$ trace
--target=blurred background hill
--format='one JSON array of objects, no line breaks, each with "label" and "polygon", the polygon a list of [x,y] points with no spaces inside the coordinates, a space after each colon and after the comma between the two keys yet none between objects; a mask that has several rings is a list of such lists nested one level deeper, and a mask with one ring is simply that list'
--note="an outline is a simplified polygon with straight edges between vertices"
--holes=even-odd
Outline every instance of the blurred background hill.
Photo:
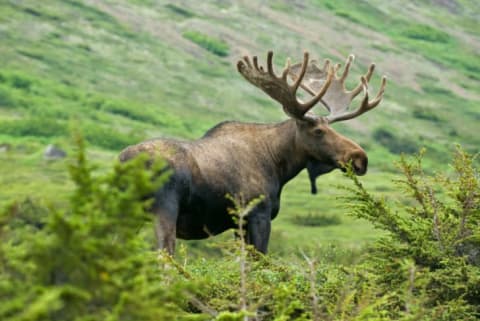
[{"label": "blurred background hill", "polygon": [[[402,153],[415,153],[421,147],[427,147],[426,162],[432,171],[445,167],[455,143],[474,153],[479,152],[480,89],[480,2],[467,0],[369,1],[342,0],[246,1],[149,1],[50,0],[34,1],[5,0],[0,2],[0,205],[27,197],[58,203],[70,186],[65,169],[67,161],[46,160],[42,153],[52,143],[71,153],[70,131],[72,127],[80,128],[90,147],[90,155],[100,169],[108,167],[123,148],[149,137],[170,136],[191,139],[200,137],[207,129],[224,120],[274,122],[287,119],[280,107],[262,92],[245,81],[236,71],[235,62],[245,54],[258,55],[263,62],[268,50],[274,50],[277,69],[284,65],[285,59],[300,60],[305,49],[316,59],[328,58],[341,63],[352,52],[357,57],[348,82],[353,87],[372,61],[378,65],[370,89],[375,94],[381,75],[387,75],[389,82],[384,100],[379,108],[355,120],[335,125],[335,129],[359,142],[369,154],[371,168],[365,179],[366,187],[394,198],[391,180],[397,178],[397,171],[392,163]],[[284,190],[281,213],[274,223],[272,249],[281,252],[280,244],[300,245],[308,243],[339,242],[344,245],[356,246],[376,237],[376,233],[367,223],[342,215],[345,210],[337,202],[335,185],[344,182],[340,173],[333,173],[319,179],[319,196],[310,196],[307,176],[303,173]]]}]

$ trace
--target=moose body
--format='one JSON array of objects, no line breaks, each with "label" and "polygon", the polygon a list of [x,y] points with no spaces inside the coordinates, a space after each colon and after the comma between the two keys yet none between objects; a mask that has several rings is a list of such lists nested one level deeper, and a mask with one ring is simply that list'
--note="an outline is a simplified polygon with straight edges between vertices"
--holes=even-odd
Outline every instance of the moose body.
[{"label": "moose body", "polygon": [[[357,175],[364,175],[367,169],[367,156],[361,147],[347,138],[335,132],[329,125],[332,121],[325,117],[304,116],[306,112],[322,97],[334,78],[333,68],[326,73],[323,84],[305,110],[297,111],[302,105],[296,102],[297,106],[290,99],[284,109],[293,118],[276,124],[260,124],[233,122],[223,122],[212,128],[200,139],[193,141],[184,141],[168,139],[153,139],[126,148],[120,155],[120,161],[126,161],[141,153],[148,153],[153,159],[159,155],[167,160],[171,173],[168,181],[155,195],[152,210],[157,218],[155,228],[159,247],[173,253],[176,238],[189,239],[201,239],[221,233],[228,229],[236,227],[233,217],[228,211],[233,205],[226,195],[241,196],[244,200],[248,200],[262,196],[261,201],[248,215],[246,229],[246,240],[261,252],[266,253],[270,234],[271,220],[277,216],[280,206],[280,197],[283,186],[309,164],[320,164],[323,171],[328,172],[350,161]],[[282,102],[280,98],[275,97],[261,86],[249,73],[255,73],[253,77],[265,76],[266,82],[280,79],[273,74],[271,63],[271,53],[269,53],[268,72],[258,67],[255,56],[253,68],[247,58],[238,64],[238,69],[245,78],[268,93],[272,97]],[[293,78],[298,77],[294,84],[281,89],[291,89],[294,97],[296,91],[307,70],[308,57],[306,53],[300,73],[295,72],[295,66],[287,67]],[[266,86],[271,89],[271,83]]]}]

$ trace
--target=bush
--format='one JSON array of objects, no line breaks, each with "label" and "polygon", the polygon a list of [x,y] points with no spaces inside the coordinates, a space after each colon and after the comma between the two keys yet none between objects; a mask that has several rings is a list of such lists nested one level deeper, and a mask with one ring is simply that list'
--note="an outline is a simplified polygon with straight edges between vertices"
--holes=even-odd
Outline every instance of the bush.
[{"label": "bush", "polygon": [[130,145],[135,144],[141,141],[143,137],[137,134],[133,133],[122,133],[110,128],[102,127],[95,125],[84,125],[83,128],[86,140],[92,144],[103,148],[118,151]]},{"label": "bush", "polygon": [[427,25],[419,24],[412,24],[406,28],[402,31],[402,35],[409,38],[419,40],[431,42],[435,42],[446,43],[452,40],[451,39],[450,35],[440,30],[435,29]]},{"label": "bush", "polygon": [[375,141],[387,148],[391,152],[397,154],[406,153],[411,154],[417,151],[418,147],[416,143],[409,139],[404,137],[400,138],[395,135],[387,129],[379,128],[374,131],[373,136]]},{"label": "bush", "polygon": [[187,31],[183,33],[183,37],[190,40],[198,45],[203,48],[209,51],[218,56],[223,57],[228,56],[229,52],[229,47],[227,43],[223,41],[204,34],[196,31]]},{"label": "bush", "polygon": [[366,191],[356,176],[350,171],[348,175],[354,182],[355,188],[348,189],[352,196],[344,198],[352,207],[353,216],[369,220],[378,228],[388,231],[389,235],[376,243],[369,253],[363,267],[370,277],[378,297],[385,296],[385,301],[377,308],[387,310],[390,318],[395,320],[409,314],[413,319],[432,320],[477,320],[480,314],[480,178],[472,157],[458,147],[453,164],[454,173],[448,175],[427,176],[422,167],[422,152],[412,160],[407,160],[403,156],[398,164],[406,178],[398,182],[404,192],[413,201],[399,209],[397,203],[393,210],[381,199],[375,198]]},{"label": "bush", "polygon": [[415,118],[422,119],[434,122],[440,122],[441,120],[439,116],[433,111],[429,109],[418,107],[414,109],[412,113]]},{"label": "bush", "polygon": [[[317,258],[309,257],[301,251],[304,261],[300,262],[294,255],[280,259],[261,255],[240,241],[232,241],[223,245],[224,257],[189,261],[185,248],[180,247],[177,260],[165,254],[151,251],[152,243],[144,234],[144,226],[152,221],[148,210],[152,204],[149,198],[167,178],[169,174],[163,174],[164,162],[154,163],[149,170],[145,170],[146,159],[142,157],[124,164],[115,164],[112,173],[97,175],[86,161],[82,139],[77,139],[79,149],[69,171],[76,188],[63,210],[52,206],[40,206],[30,200],[14,204],[0,216],[0,319],[6,321],[35,320],[217,320],[293,320],[300,321],[315,320],[376,321],[439,320],[476,321],[480,314],[480,178],[471,156],[458,148],[453,165],[454,172],[447,175],[428,176],[422,170],[420,154],[411,160],[401,158],[399,165],[405,176],[399,183],[403,195],[412,199],[402,208],[396,202],[393,207],[369,194],[351,170],[346,173],[353,183],[344,199],[353,215],[368,220],[388,234],[378,241],[365,253],[361,262],[350,266],[330,262],[329,256],[336,256],[339,249],[333,248]],[[248,211],[255,205],[255,201],[244,207],[236,205],[232,213],[248,220]]]},{"label": "bush", "polygon": [[12,97],[10,90],[2,86],[0,86],[0,106],[3,107],[15,107],[17,104],[14,97]]},{"label": "bush", "polygon": [[37,207],[29,202],[14,204],[0,216],[0,297],[2,301],[0,308],[0,319],[5,321],[26,320],[183,320],[185,302],[180,294],[185,288],[180,282],[169,280],[168,271],[159,272],[159,264],[156,253],[150,250],[151,245],[144,240],[138,230],[152,219],[147,210],[151,203],[149,197],[165,180],[167,176],[157,174],[164,163],[155,163],[149,171],[145,171],[145,157],[123,164],[115,164],[112,173],[99,176],[93,175],[91,166],[86,162],[82,140],[78,141],[80,148],[70,169],[71,177],[77,186],[66,209]]},{"label": "bush", "polygon": [[0,122],[0,132],[5,134],[18,137],[25,136],[36,136],[47,137],[60,136],[64,135],[68,132],[67,127],[65,124],[49,118],[35,118],[31,118],[7,121]]},{"label": "bush", "polygon": [[184,8],[174,4],[168,3],[170,4],[166,4],[165,7],[174,13],[178,15],[182,16],[186,18],[191,18],[195,16],[192,12]]},{"label": "bush", "polygon": [[337,225],[341,224],[341,218],[335,215],[329,215],[310,213],[306,215],[296,215],[292,216],[290,220],[296,225],[307,226],[322,226]]}]

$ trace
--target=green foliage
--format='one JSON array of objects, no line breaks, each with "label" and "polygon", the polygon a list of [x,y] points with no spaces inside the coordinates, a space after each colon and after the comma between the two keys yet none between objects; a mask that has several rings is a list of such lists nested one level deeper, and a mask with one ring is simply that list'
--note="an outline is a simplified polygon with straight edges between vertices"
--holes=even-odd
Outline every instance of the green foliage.
[{"label": "green foliage", "polygon": [[[12,147],[7,151],[0,150],[0,205],[25,194],[29,201],[20,202],[8,218],[8,234],[3,229],[2,248],[12,247],[10,254],[22,258],[4,274],[4,249],[0,258],[1,286],[14,282],[18,293],[6,299],[0,287],[0,311],[22,292],[32,297],[11,303],[28,312],[21,318],[30,320],[50,306],[60,311],[82,303],[77,299],[67,300],[57,287],[38,282],[37,272],[44,261],[29,254],[54,236],[49,217],[58,212],[70,215],[72,204],[66,200],[68,191],[74,187],[63,170],[64,161],[45,162],[41,156],[46,142],[56,141],[65,147],[70,119],[80,119],[96,163],[104,169],[124,146],[155,136],[200,137],[207,128],[228,119],[262,122],[272,122],[285,117],[272,100],[237,76],[231,63],[221,55],[204,55],[202,45],[186,49],[183,42],[174,43],[183,30],[194,29],[203,36],[219,28],[231,39],[237,39],[238,48],[223,48],[228,54],[253,44],[251,54],[260,55],[282,42],[275,64],[276,70],[288,55],[296,58],[300,47],[314,52],[319,43],[335,43],[340,34],[352,34],[358,43],[368,41],[370,51],[353,52],[359,57],[350,77],[357,79],[369,61],[377,61],[379,69],[400,74],[399,82],[390,81],[382,108],[376,110],[375,123],[380,128],[389,128],[378,147],[374,136],[364,135],[360,144],[368,151],[371,168],[361,182],[375,193],[408,205],[413,204],[388,182],[397,175],[390,164],[396,153],[416,151],[418,139],[430,149],[424,163],[428,171],[443,170],[444,159],[452,140],[462,142],[467,150],[476,151],[478,146],[477,124],[479,119],[477,94],[480,71],[480,61],[472,43],[478,35],[477,7],[470,1],[457,1],[458,8],[453,14],[429,1],[401,2],[325,0],[292,4],[285,1],[275,1],[262,4],[207,1],[200,6],[192,2],[160,4],[150,0],[122,0],[112,3],[46,0],[40,5],[34,0],[0,2],[2,69],[0,73],[0,142]],[[459,264],[449,258],[438,270],[437,281],[422,286],[423,275],[431,269],[419,266],[413,259],[403,259],[404,252],[380,256],[385,262],[375,262],[375,250],[365,258],[365,266],[355,264],[364,251],[362,247],[384,233],[384,227],[373,231],[369,222],[342,215],[335,198],[338,192],[328,188],[344,179],[335,172],[322,177],[323,190],[315,197],[308,195],[308,181],[304,172],[285,187],[280,214],[274,223],[270,248],[274,256],[265,258],[262,264],[248,263],[247,293],[250,313],[256,313],[259,319],[291,319],[354,320],[423,319],[443,319],[460,319],[472,310],[466,295],[443,305],[442,292],[449,297],[470,287],[471,263],[466,264],[464,285],[459,283]],[[211,244],[223,244],[232,234],[227,233],[210,241],[185,242],[197,258],[186,257],[180,265],[190,276],[159,267],[161,276],[147,276],[164,288],[155,304],[162,309],[171,302],[182,312],[199,319],[244,318],[246,313],[238,308],[239,295],[238,242],[220,258],[218,246],[211,250]],[[292,224],[292,216],[310,219],[307,214],[320,208],[326,217],[342,217],[342,224],[305,227]],[[107,303],[115,300],[100,282],[96,287],[74,285],[73,294],[79,288],[97,299],[89,304],[91,311],[105,303],[99,297],[104,294]],[[134,255],[148,257],[153,268],[159,268],[147,242],[140,236],[152,234],[149,226],[134,236],[142,250],[127,245]],[[316,286],[310,286],[311,275],[298,259],[299,247],[316,260]],[[320,39],[307,29],[292,28],[300,19],[310,26],[321,23],[330,30]],[[130,319],[148,319],[151,308],[143,308],[126,294],[124,299],[135,313],[146,312]],[[459,248],[475,262],[475,245],[465,241]],[[179,293],[175,283],[201,283],[201,287]],[[330,53],[346,55],[351,47],[340,44]],[[358,131],[339,124],[339,129],[351,137],[358,137]],[[142,286],[130,286],[132,295],[149,289],[149,282]],[[91,250],[77,246],[71,256],[80,257]],[[43,206],[31,200],[44,197],[56,205]],[[410,82],[417,67],[427,76]],[[440,309],[429,301],[429,293],[439,299]],[[315,293],[319,298],[316,314],[311,297]],[[201,248],[209,248],[217,257],[212,260]],[[451,281],[444,277],[446,266],[454,276]],[[134,269],[131,280],[143,274]],[[412,57],[418,57],[418,63],[408,65]],[[171,301],[166,294],[171,292],[178,296]],[[377,269],[367,266],[368,261],[379,265]],[[324,53],[318,51],[313,58],[321,59]],[[289,14],[273,13],[271,7]],[[392,111],[401,118],[392,121]],[[216,308],[213,314],[204,304]],[[88,256],[88,264],[97,264]],[[33,289],[43,289],[39,296]],[[389,53],[376,56],[375,51]],[[162,319],[162,311],[154,319]],[[410,215],[399,209],[400,215]]]},{"label": "green foliage", "polygon": [[414,153],[418,148],[417,144],[409,138],[402,137],[402,138],[397,137],[395,134],[388,130],[383,128],[379,128],[374,131],[373,136],[376,142],[382,145],[386,148],[391,152],[395,154],[408,153]]},{"label": "green foliage", "polygon": [[[480,179],[472,156],[458,148],[453,165],[454,172],[430,177],[422,169],[420,155],[411,160],[401,158],[399,165],[405,177],[397,182],[406,196],[393,207],[371,195],[350,169],[347,174],[354,184],[343,199],[355,216],[367,220],[389,234],[373,244],[359,263],[346,265],[334,263],[325,248],[321,256],[303,255],[306,261],[299,261],[296,256],[277,257],[263,256],[244,244],[243,238],[221,244],[223,257],[190,259],[185,248],[181,246],[176,260],[166,254],[152,251],[151,230],[150,197],[168,177],[163,162],[155,162],[145,171],[146,158],[142,157],[124,164],[115,164],[111,173],[98,174],[86,159],[83,140],[77,137],[77,153],[69,168],[75,187],[68,203],[61,208],[43,205],[30,199],[12,204],[0,217],[0,299],[0,318],[7,321],[26,320],[295,320],[343,320],[347,321],[440,320],[468,321],[478,319],[480,272]],[[255,199],[244,206],[242,201],[231,197],[234,207],[231,213],[238,216],[240,227],[243,220],[262,198]]]},{"label": "green foliage", "polygon": [[417,118],[427,120],[434,122],[441,122],[441,120],[437,113],[429,109],[418,107],[412,111],[412,115]]},{"label": "green foliage", "polygon": [[86,159],[82,140],[77,138],[78,152],[70,168],[71,176],[76,185],[69,206],[64,209],[38,207],[30,202],[14,204],[0,216],[0,236],[2,240],[0,248],[0,297],[2,301],[0,316],[2,320],[142,320],[174,319],[183,320],[180,307],[184,307],[184,302],[179,294],[186,287],[178,282],[169,280],[167,272],[160,273],[156,253],[150,250],[150,245],[138,232],[145,224],[151,221],[151,216],[146,212],[152,202],[148,197],[165,181],[167,173],[159,174],[164,165],[160,162],[153,164],[149,171],[145,170],[145,158],[141,157],[135,161],[115,165],[111,174],[95,175]]},{"label": "green foliage", "polygon": [[190,40],[198,45],[203,48],[209,51],[218,56],[223,57],[228,56],[229,52],[229,47],[227,43],[223,41],[197,31],[190,30],[183,33],[183,37]]},{"label": "green foliage", "polygon": [[0,122],[0,132],[13,136],[19,136],[17,137],[26,136],[47,137],[58,136],[62,136],[66,134],[67,130],[65,124],[61,123],[54,119],[46,118],[26,118],[28,119],[23,119],[6,121]]},{"label": "green foliage", "polygon": [[[376,276],[372,279],[380,295],[390,295],[390,299],[381,306],[388,309],[390,317],[396,319],[403,315],[430,320],[476,320],[480,314],[480,194],[480,175],[475,167],[473,157],[458,147],[452,167],[454,172],[448,175],[427,176],[422,167],[422,152],[412,160],[407,160],[403,156],[398,164],[405,177],[397,182],[409,199],[403,202],[403,207],[393,209],[382,199],[377,199],[367,192],[356,176],[350,170],[349,175],[356,187],[348,189],[352,196],[345,197],[355,216],[369,220],[378,228],[389,231],[389,235],[379,240],[371,250],[362,267]],[[416,306],[413,311],[411,305]]]},{"label": "green foliage", "polygon": [[195,16],[192,12],[180,6],[173,4],[169,3],[164,6],[176,14],[181,16],[185,18],[191,18]]},{"label": "green foliage", "polygon": [[85,137],[89,142],[97,146],[104,148],[118,151],[130,145],[137,143],[142,140],[143,136],[138,134],[134,132],[128,133],[123,133],[118,131],[92,124],[88,124],[83,126]]},{"label": "green foliage", "polygon": [[299,215],[299,214],[292,216],[290,220],[294,224],[304,226],[320,226],[337,225],[341,224],[341,218],[335,215],[329,215],[314,213],[310,213],[305,215]]},{"label": "green foliage", "polygon": [[402,30],[402,35],[403,35],[409,38],[426,41],[431,42],[435,42],[446,43],[452,40],[448,34],[442,31],[436,29],[428,25],[420,24],[413,24]]}]

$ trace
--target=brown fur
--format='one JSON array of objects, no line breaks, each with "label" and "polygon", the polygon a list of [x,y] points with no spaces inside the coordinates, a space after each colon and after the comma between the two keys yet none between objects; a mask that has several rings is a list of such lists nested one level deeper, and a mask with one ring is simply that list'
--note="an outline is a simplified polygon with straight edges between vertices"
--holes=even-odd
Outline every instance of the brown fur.
[{"label": "brown fur", "polygon": [[278,214],[280,203],[280,196],[283,185],[298,174],[309,162],[320,163],[327,169],[341,168],[344,163],[352,161],[354,170],[360,175],[365,174],[367,167],[367,158],[365,153],[357,144],[335,132],[322,117],[305,120],[292,119],[276,124],[256,124],[233,122],[221,123],[210,130],[200,139],[193,141],[183,141],[167,139],[154,139],[126,148],[120,155],[120,160],[125,161],[141,153],[148,153],[153,158],[162,155],[168,162],[173,172],[167,184],[156,193],[153,211],[157,217],[156,229],[159,246],[173,253],[175,240],[175,236],[186,239],[199,239],[220,233],[236,225],[226,210],[233,205],[224,197],[228,194],[240,195],[247,200],[263,195],[263,201],[249,214],[247,226],[247,241],[255,246],[261,252],[266,252],[270,233],[270,221]]}]

